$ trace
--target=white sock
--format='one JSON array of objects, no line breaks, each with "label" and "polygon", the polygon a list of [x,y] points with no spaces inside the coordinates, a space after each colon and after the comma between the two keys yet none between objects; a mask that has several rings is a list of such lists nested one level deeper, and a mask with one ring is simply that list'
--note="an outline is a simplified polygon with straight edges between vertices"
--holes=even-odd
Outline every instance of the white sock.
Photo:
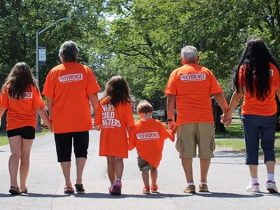
[{"label": "white sock", "polygon": [[258,183],[258,177],[251,177],[251,181],[253,185],[254,184]]},{"label": "white sock", "polygon": [[188,185],[194,185],[194,182],[188,182]]},{"label": "white sock", "polygon": [[268,173],[267,178],[267,180],[273,181],[274,183],[274,173]]}]

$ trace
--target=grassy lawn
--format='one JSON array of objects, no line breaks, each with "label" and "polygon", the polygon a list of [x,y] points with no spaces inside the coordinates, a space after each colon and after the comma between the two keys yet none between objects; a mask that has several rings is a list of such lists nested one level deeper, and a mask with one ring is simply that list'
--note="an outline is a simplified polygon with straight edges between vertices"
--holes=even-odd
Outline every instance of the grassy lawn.
[{"label": "grassy lawn", "polygon": [[[242,123],[239,118],[234,118],[232,124],[227,127],[226,128],[226,133],[217,133],[216,136],[216,146],[219,148],[241,152],[245,152],[245,144],[243,134],[243,128]],[[280,131],[277,131],[276,134],[275,148],[275,152],[277,159],[280,159]],[[263,155],[261,149],[259,150],[260,154]]]}]

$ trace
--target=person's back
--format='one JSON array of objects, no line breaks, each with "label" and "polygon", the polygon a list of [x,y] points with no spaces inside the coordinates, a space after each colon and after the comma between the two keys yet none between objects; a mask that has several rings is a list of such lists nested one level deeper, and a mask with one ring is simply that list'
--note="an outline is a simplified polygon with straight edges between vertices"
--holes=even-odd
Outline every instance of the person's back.
[{"label": "person's back", "polygon": [[90,130],[92,125],[91,120],[90,107],[88,95],[98,92],[100,90],[99,86],[91,69],[84,65],[80,64],[76,62],[63,62],[63,63],[55,67],[49,72],[44,89],[44,93],[49,94],[53,99],[52,115],[53,125],[55,129],[55,132],[64,132],[73,131],[71,132]]},{"label": "person's back", "polygon": [[170,74],[172,78],[167,85],[166,94],[176,92],[176,99],[177,103],[176,106],[178,114],[177,125],[184,123],[191,122],[213,122],[211,95],[222,91],[217,84],[216,80],[212,72],[208,69],[195,63],[190,63],[176,69]]}]

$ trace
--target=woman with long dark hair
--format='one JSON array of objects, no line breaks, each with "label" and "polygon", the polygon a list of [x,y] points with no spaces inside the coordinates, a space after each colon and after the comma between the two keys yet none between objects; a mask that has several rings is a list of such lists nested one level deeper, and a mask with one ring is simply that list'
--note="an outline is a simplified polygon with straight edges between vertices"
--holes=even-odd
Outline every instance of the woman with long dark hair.
[{"label": "woman with long dark hair", "polygon": [[235,90],[232,96],[229,109],[222,118],[223,122],[226,124],[231,121],[232,114],[241,99],[243,98],[242,111],[241,113],[244,126],[244,134],[246,146],[246,163],[249,167],[251,179],[246,191],[256,192],[260,192],[260,186],[258,180],[258,157],[259,143],[261,140],[261,145],[264,155],[264,159],[267,169],[267,176],[266,189],[271,193],[278,192],[274,179],[275,157],[274,147],[277,105],[275,99],[276,93],[279,99],[280,95],[279,68],[264,42],[260,39],[251,39],[247,44],[239,65],[236,71],[235,80]]},{"label": "woman with long dark hair", "polygon": [[[2,88],[0,96],[0,118],[7,109],[7,136],[8,136],[11,153],[9,160],[10,186],[9,192],[13,195],[18,195],[22,193],[27,193],[26,180],[28,175],[29,167],[30,152],[33,141],[35,137],[36,113],[37,111],[48,127],[51,129],[51,123],[45,110],[45,106],[38,89],[34,78],[29,67],[26,63],[22,62],[16,64],[12,69],[7,78]],[[17,179],[18,169],[20,173],[20,186],[18,186]]]}]

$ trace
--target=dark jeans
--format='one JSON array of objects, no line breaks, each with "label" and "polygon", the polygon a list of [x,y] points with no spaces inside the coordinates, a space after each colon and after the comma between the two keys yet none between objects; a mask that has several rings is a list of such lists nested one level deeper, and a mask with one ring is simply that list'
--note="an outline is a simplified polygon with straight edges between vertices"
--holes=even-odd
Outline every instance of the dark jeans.
[{"label": "dark jeans", "polygon": [[274,147],[275,137],[276,115],[270,116],[248,115],[243,115],[242,118],[244,126],[244,132],[246,147],[246,165],[258,165],[258,158],[259,142],[261,139],[261,146],[264,153],[264,162],[271,161],[275,161],[275,156]]}]

